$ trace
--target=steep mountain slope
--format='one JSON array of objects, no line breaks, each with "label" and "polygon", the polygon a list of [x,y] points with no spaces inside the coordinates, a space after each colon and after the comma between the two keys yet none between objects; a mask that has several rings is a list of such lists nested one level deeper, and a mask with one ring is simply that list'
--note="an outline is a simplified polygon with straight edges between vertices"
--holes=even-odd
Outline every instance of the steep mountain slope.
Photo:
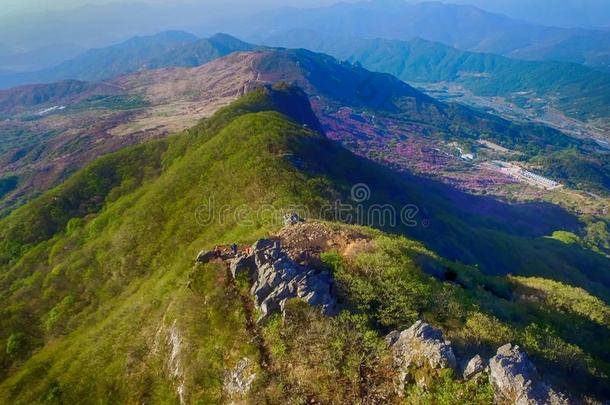
[{"label": "steep mountain slope", "polygon": [[286,8],[263,13],[248,20],[235,32],[256,42],[275,33],[291,29],[308,29],[332,35],[368,38],[381,38],[407,40],[418,37],[466,50],[477,52],[487,52],[524,59],[539,60],[557,60],[578,63],[606,70],[610,62],[608,50],[610,34],[606,31],[555,28],[538,26],[496,14],[489,13],[472,6],[427,2],[412,4],[399,0],[374,0],[366,2],[345,3],[314,9],[294,9]]},{"label": "steep mountain slope", "polygon": [[[11,397],[21,403],[59,397],[62,401],[104,398],[112,402],[148,398],[153,401],[175,400],[175,388],[189,372],[193,380],[181,382],[189,387],[188,396],[210,401],[223,395],[219,383],[227,365],[248,354],[256,360],[256,348],[247,342],[244,316],[236,301],[226,296],[226,287],[220,272],[196,273],[198,292],[196,296],[184,288],[196,249],[240,235],[251,238],[265,233],[265,226],[237,226],[235,219],[207,226],[198,223],[196,213],[200,205],[212,200],[218,209],[225,204],[235,207],[247,203],[253,209],[262,204],[278,201],[290,202],[300,187],[294,170],[267,148],[267,143],[283,148],[299,138],[312,135],[274,112],[255,112],[283,108],[257,93],[188,134],[124,151],[100,160],[52,194],[16,213],[47,224],[28,237],[37,249],[17,248],[13,257],[3,256],[14,270],[1,272],[3,288],[23,279],[17,264],[39,248],[40,258],[52,253],[42,246],[50,247],[61,239],[67,220],[79,229],[96,216],[96,236],[90,239],[78,230],[81,248],[67,249],[60,260],[71,274],[54,286],[39,284],[29,291],[33,293],[41,287],[48,290],[44,298],[40,294],[27,306],[47,321],[32,323],[8,307],[1,319],[24,333],[18,350],[29,351],[53,336],[62,341],[60,350],[73,365],[72,371],[61,370],[60,362],[49,361],[56,349],[37,355],[16,379],[25,382],[40,371],[48,377],[36,388],[14,391],[8,382],[2,390],[3,401]],[[78,325],[69,325],[68,313],[58,307],[50,319],[44,315],[59,296],[61,301],[80,315]],[[51,268],[28,269],[29,276],[46,278]],[[124,371],[117,373],[117,367],[130,374],[128,385],[119,386]],[[102,252],[109,249],[107,258],[89,256],[84,252]],[[135,362],[128,372],[123,361],[133,355]],[[9,357],[3,357],[3,373],[8,371]],[[48,204],[48,198],[55,199],[60,212]],[[3,238],[5,248],[19,239]],[[96,372],[87,373],[91,362],[97,362]],[[201,358],[192,363],[186,359],[191,355]],[[111,325],[114,332],[107,334],[101,332]],[[77,329],[67,339],[60,336]],[[90,268],[89,275],[76,269]],[[176,314],[182,314],[180,323],[175,322]],[[89,346],[90,339],[96,339],[99,343]],[[127,220],[121,225],[116,220],[120,217]],[[301,190],[315,187],[315,181]],[[104,351],[113,358],[104,360]],[[99,332],[106,336],[101,344]],[[131,217],[130,212],[144,214]],[[171,361],[168,350],[175,353]],[[139,239],[146,234],[153,238]]]},{"label": "steep mountain slope", "polygon": [[511,96],[515,93],[524,93],[531,98],[544,98],[553,106],[575,118],[593,122],[599,120],[607,124],[610,120],[610,75],[576,64],[553,62],[529,62],[488,54],[466,52],[437,43],[419,39],[406,41],[333,37],[319,34],[312,31],[294,30],[283,33],[279,33],[264,41],[266,45],[293,48],[304,48],[328,54],[342,60],[361,63],[367,69],[391,74],[409,83],[428,82],[445,82],[461,84],[478,95],[491,96]]},{"label": "steep mountain slope", "polygon": [[[277,316],[254,328],[243,281],[232,284],[222,262],[193,266],[197,250],[220,244],[250,242],[279,228],[277,219],[297,206],[315,216],[332,216],[333,201],[350,202],[350,190],[357,181],[372,185],[371,199],[351,199],[353,215],[360,209],[352,204],[388,204],[398,207],[407,202],[429,205],[430,227],[421,226],[421,215],[416,216],[417,234],[451,244],[450,232],[484,236],[501,257],[504,243],[515,259],[515,272],[520,268],[518,254],[531,259],[523,270],[538,273],[545,264],[554,278],[562,261],[583,266],[584,253],[576,248],[553,249],[553,244],[539,237],[526,237],[522,246],[513,238],[501,240],[491,218],[476,226],[466,215],[451,217],[450,204],[429,190],[351,153],[311,129],[319,126],[305,94],[297,88],[282,85],[253,91],[186,133],[110,154],[81,171],[64,184],[1,220],[0,291],[2,298],[0,340],[6,349],[1,354],[0,399],[12,403],[63,402],[213,403],[234,401],[225,377],[245,360],[256,381],[243,395],[250,402],[286,403],[287,399],[333,403],[382,401],[396,403],[392,366],[382,335],[395,328],[405,328],[421,316],[443,328],[464,357],[475,351],[491,351],[508,340],[520,343],[534,356],[546,378],[576,394],[606,395],[608,359],[608,306],[581,290],[543,280],[485,277],[475,269],[439,257],[416,242],[364,228],[329,223],[309,231],[345,237],[349,246],[324,249],[320,265],[332,272],[345,313],[332,319],[292,302],[285,318]],[[466,403],[489,403],[490,387],[485,381],[460,383],[447,372],[427,392],[410,385],[406,393],[412,401],[435,401],[448,394]],[[408,223],[389,228],[395,235],[410,230]],[[572,294],[588,306],[584,308],[567,299]],[[555,290],[551,299],[545,294],[549,288]],[[604,260],[595,269],[608,268]]]}]

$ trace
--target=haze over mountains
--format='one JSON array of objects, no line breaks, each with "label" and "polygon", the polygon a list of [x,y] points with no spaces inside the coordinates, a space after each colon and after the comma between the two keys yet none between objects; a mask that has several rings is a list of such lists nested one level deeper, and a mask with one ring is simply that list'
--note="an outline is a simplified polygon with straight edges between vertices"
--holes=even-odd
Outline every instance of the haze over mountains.
[{"label": "haze over mountains", "polygon": [[56,66],[38,71],[25,73],[0,76],[0,88],[13,87],[21,84],[50,82],[68,79],[93,81],[109,79],[124,74],[147,68],[157,68],[169,66],[198,66],[216,58],[238,50],[247,50],[255,47],[228,36],[218,35],[208,39],[199,39],[194,35],[180,31],[167,31],[156,35],[141,37],[135,37],[119,44],[104,48],[90,50],[73,59],[68,60]]},{"label": "haze over mountains", "polygon": [[287,9],[264,12],[249,20],[239,34],[256,39],[289,29],[308,29],[331,35],[408,40],[417,37],[446,44],[460,49],[481,52],[488,52],[523,59],[568,61],[605,69],[610,67],[610,32],[592,30],[552,28],[540,26],[484,11],[475,7],[437,3],[408,4],[400,0],[375,0],[361,3],[342,3],[324,8],[299,10]]},{"label": "haze over mountains", "polygon": [[[366,2],[343,3],[339,5],[307,10],[283,8],[247,16],[257,7],[247,8],[216,4],[181,3],[169,5],[165,3],[117,3],[87,6],[70,10],[53,11],[43,14],[29,14],[9,19],[0,24],[0,38],[10,38],[10,45],[19,47],[20,52],[29,52],[44,48],[74,46],[89,48],[107,46],[135,36],[150,35],[165,30],[185,30],[201,36],[209,36],[216,32],[230,32],[253,42],[279,30],[302,28],[317,30],[327,34],[371,38],[380,37],[405,40],[417,37],[439,42],[465,50],[490,52],[527,59],[540,59],[570,61],[603,68],[608,68],[608,32],[604,30],[552,28],[552,24],[540,25],[513,19],[469,6],[434,3],[409,4],[400,0],[375,0]],[[552,9],[562,10],[561,5],[552,5]],[[603,10],[595,15],[604,16]],[[371,21],[384,22],[376,25]],[[11,70],[6,66],[0,65],[4,69]]]}]

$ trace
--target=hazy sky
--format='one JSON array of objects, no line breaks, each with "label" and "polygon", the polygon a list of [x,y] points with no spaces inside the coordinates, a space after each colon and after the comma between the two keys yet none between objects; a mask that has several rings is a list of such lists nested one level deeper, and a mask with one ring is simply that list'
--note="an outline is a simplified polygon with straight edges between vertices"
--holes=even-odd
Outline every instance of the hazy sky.
[{"label": "hazy sky", "polygon": [[[286,6],[315,7],[334,4],[340,1],[354,2],[362,0],[0,0],[0,49],[30,50],[49,45],[66,44],[81,46],[85,48],[103,46],[121,41],[135,35],[145,35],[169,29],[180,29],[190,31],[198,35],[207,35],[226,30],[234,22],[250,14],[267,9]],[[610,26],[610,0],[441,0],[448,3],[472,4],[489,11],[500,12],[509,16],[551,26],[578,27]],[[102,4],[106,6],[95,8],[81,6]],[[422,0],[403,0],[414,3]],[[148,3],[148,7],[141,4]]]},{"label": "hazy sky", "polygon": [[[471,4],[490,11],[502,13],[513,17],[547,25],[592,27],[597,26],[610,26],[610,0],[441,0],[448,3]],[[193,3],[209,5],[217,9],[222,8],[229,12],[245,12],[283,6],[313,7],[332,4],[341,1],[357,1],[355,0],[113,0],[0,0],[0,17],[12,16],[37,11],[57,10],[64,8],[72,8],[88,4],[141,2],[170,4],[183,3]],[[405,0],[411,2],[418,2],[422,0]]]},{"label": "hazy sky", "polygon": [[[242,8],[257,9],[285,6],[312,7],[332,4],[338,2],[338,0],[200,0],[196,1],[190,0],[134,0],[149,3],[163,3],[167,4],[180,3],[190,3],[209,4],[215,6],[229,6],[238,5]],[[52,9],[65,8],[72,8],[88,4],[100,4],[121,2],[125,3],[129,1],[114,0],[0,0],[0,14],[10,14]],[[135,2],[133,0],[128,2]]]},{"label": "hazy sky", "polygon": [[334,4],[338,0],[113,0],[0,0],[0,52],[19,52],[32,50],[49,45],[75,45],[86,48],[104,46],[122,41],[134,35],[148,35],[170,29],[177,29],[189,31],[198,35],[207,35],[227,30],[228,23],[262,10],[284,6],[313,7]]}]

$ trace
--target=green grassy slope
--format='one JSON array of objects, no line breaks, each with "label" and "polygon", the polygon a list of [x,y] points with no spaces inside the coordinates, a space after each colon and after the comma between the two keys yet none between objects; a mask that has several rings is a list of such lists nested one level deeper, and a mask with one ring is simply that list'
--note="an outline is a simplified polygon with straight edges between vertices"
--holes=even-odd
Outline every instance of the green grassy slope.
[{"label": "green grassy slope", "polygon": [[[232,214],[207,226],[200,224],[198,212],[206,204],[232,212],[242,204],[254,209],[263,204],[314,203],[324,185],[299,175],[290,163],[275,155],[304,137],[321,137],[269,110],[283,110],[259,91],[250,95],[189,133],[163,141],[132,148],[99,160],[60,187],[14,213],[3,222],[2,275],[2,345],[11,349],[2,352],[2,375],[14,375],[2,388],[2,401],[29,403],[58,395],[64,401],[104,394],[108,403],[134,400],[146,394],[159,395],[160,400],[175,397],[171,377],[161,378],[162,366],[147,368],[148,362],[158,361],[147,356],[165,319],[179,313],[177,326],[183,334],[194,333],[200,341],[209,341],[207,351],[189,353],[201,358],[190,365],[204,381],[205,390],[194,395],[205,401],[218,401],[219,390],[209,390],[218,386],[224,372],[224,364],[249,351],[247,339],[234,332],[244,329],[243,315],[223,289],[226,282],[205,272],[195,297],[184,288],[197,251],[214,243],[255,239],[269,231],[270,218],[252,216],[252,224],[238,225]],[[21,368],[20,362],[44,344],[46,348]],[[219,302],[207,309],[196,301]],[[124,361],[136,363],[132,371]]]},{"label": "green grassy slope", "polygon": [[[188,132],[106,156],[73,176],[69,181],[11,214],[0,222],[0,348],[0,403],[177,403],[181,388],[186,403],[216,403],[227,400],[222,391],[223,374],[245,356],[256,365],[263,354],[248,330],[239,290],[231,286],[221,265],[193,266],[197,251],[221,243],[250,242],[279,228],[274,214],[296,204],[313,215],[323,206],[348,194],[355,181],[369,182],[375,192],[370,202],[424,202],[430,207],[431,227],[390,229],[396,233],[408,232],[433,247],[468,255],[497,254],[513,272],[565,279],[605,292],[605,260],[593,254],[534,236],[513,236],[487,219],[458,219],[441,197],[351,154],[313,130],[318,124],[301,91],[281,84],[273,90],[254,91]],[[341,403],[357,398],[391,398],[391,374],[381,336],[391,328],[408,326],[419,315],[445,328],[463,351],[488,350],[507,339],[522,342],[559,383],[571,371],[585,392],[604,386],[602,374],[609,366],[607,306],[582,290],[559,290],[547,303],[531,305],[517,293],[519,288],[547,290],[547,284],[483,276],[478,270],[439,258],[417,242],[364,229],[377,242],[374,251],[359,252],[356,258],[346,258],[329,251],[324,260],[339,283],[341,298],[352,312],[330,321],[296,304],[286,324],[275,318],[262,331],[272,364],[266,371],[260,370],[251,398],[282,404],[289,398]],[[485,403],[490,394],[488,385],[462,386],[446,375],[431,393],[409,392],[414,401],[451,395],[458,400]],[[572,302],[583,295],[594,316]],[[597,268],[598,275],[587,273],[587,259]],[[371,391],[362,391],[361,376]],[[450,284],[437,280],[446,278],[456,281]]]}]

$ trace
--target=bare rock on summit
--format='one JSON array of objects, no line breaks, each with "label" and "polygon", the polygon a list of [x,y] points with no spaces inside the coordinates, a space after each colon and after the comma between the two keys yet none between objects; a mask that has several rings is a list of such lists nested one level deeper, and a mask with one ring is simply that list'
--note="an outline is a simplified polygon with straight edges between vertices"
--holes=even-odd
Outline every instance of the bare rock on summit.
[{"label": "bare rock on summit", "polygon": [[517,405],[568,405],[572,403],[562,394],[555,391],[549,386],[540,380],[536,368],[529,359],[526,353],[517,346],[508,344],[499,348],[496,355],[490,361],[490,381],[495,391],[496,403],[509,403]]},{"label": "bare rock on summit", "polygon": [[294,298],[301,299],[312,306],[319,307],[325,315],[332,316],[338,312],[337,305],[334,295],[334,283],[332,277],[327,272],[319,272],[306,266],[301,265],[292,260],[286,252],[282,249],[280,241],[266,240],[259,240],[252,247],[252,254],[254,262],[253,283],[251,290],[255,304],[262,314],[259,321],[276,312],[283,312],[287,301]]},{"label": "bare rock on summit", "polygon": [[456,369],[456,359],[450,342],[444,340],[442,332],[421,320],[409,328],[401,332],[396,331],[389,334],[386,339],[394,353],[394,361],[399,373],[399,391],[402,392],[406,383],[414,381],[421,387],[427,386],[430,378],[440,370],[449,368]]}]

